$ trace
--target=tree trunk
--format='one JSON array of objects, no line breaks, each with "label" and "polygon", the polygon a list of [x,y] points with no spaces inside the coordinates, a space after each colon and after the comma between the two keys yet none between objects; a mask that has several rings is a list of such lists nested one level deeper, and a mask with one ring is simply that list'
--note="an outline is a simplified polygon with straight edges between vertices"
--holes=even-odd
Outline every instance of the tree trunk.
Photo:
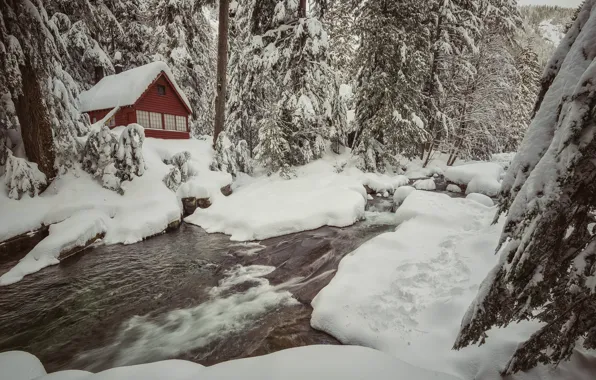
[{"label": "tree trunk", "polygon": [[56,170],[54,166],[55,156],[52,129],[49,116],[40,85],[41,80],[31,66],[28,59],[25,65],[20,67],[22,75],[22,86],[23,92],[18,98],[15,103],[15,108],[20,124],[23,143],[28,160],[38,164],[39,170],[45,174],[49,183],[56,175]]},{"label": "tree trunk", "polygon": [[299,9],[299,17],[303,18],[306,17],[307,0],[300,0]]},{"label": "tree trunk", "polygon": [[218,47],[217,81],[217,94],[215,108],[214,139],[214,147],[219,135],[224,130],[226,97],[227,77],[228,53],[229,10],[229,0],[220,0],[219,9],[219,24]]}]

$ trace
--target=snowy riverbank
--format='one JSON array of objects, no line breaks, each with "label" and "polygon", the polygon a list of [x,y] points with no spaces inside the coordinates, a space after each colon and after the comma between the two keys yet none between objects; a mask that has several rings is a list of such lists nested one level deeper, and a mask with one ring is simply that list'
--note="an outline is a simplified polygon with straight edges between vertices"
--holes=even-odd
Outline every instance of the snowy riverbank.
[{"label": "snowy riverbank", "polygon": [[[343,259],[336,275],[329,285],[321,291],[313,301],[312,326],[332,335],[345,344],[354,344],[375,348],[420,368],[444,372],[462,379],[496,380],[501,378],[499,372],[507,362],[519,343],[528,338],[540,326],[535,322],[527,322],[491,330],[485,345],[480,347],[472,346],[457,352],[451,349],[458,332],[462,317],[476,294],[479,285],[498,261],[494,251],[501,233],[502,222],[491,225],[497,207],[488,207],[470,199],[453,199],[443,194],[415,191],[409,194],[396,213],[396,219],[402,222],[395,231],[383,234],[369,241]],[[556,370],[542,365],[529,372],[515,375],[515,380],[578,380],[591,378],[581,363],[581,354],[577,353],[571,362],[562,363]]]},{"label": "snowy riverbank", "polygon": [[[80,170],[58,177],[43,194],[34,198],[25,197],[19,201],[10,199],[0,192],[0,241],[46,226],[65,223],[94,226],[78,233],[58,234],[59,227],[50,227],[51,239],[47,238],[8,273],[0,274],[0,286],[15,283],[25,276],[57,263],[63,249],[81,247],[98,238],[103,238],[95,244],[131,244],[163,232],[171,225],[180,222],[183,211],[181,197],[209,198],[211,206],[206,209],[199,208],[184,221],[200,226],[210,233],[222,233],[230,235],[232,240],[247,241],[263,239],[328,226],[345,227],[365,218],[365,208],[368,197],[367,190],[388,198],[399,187],[417,179],[415,187],[433,190],[420,184],[434,181],[422,179],[454,171],[454,181],[465,186],[487,173],[490,179],[479,182],[490,184],[488,195],[494,195],[502,170],[499,163],[487,163],[461,166],[447,170],[442,160],[434,160],[426,169],[417,161],[405,161],[404,173],[391,175],[363,172],[357,169],[348,149],[339,154],[328,152],[323,158],[302,167],[294,168],[294,177],[285,179],[276,174],[269,176],[262,173],[252,176],[241,174],[232,185],[234,193],[226,198],[219,189],[232,183],[232,175],[209,170],[213,157],[210,137],[203,140],[164,140],[147,138],[143,146],[143,152],[146,168],[144,175],[123,184],[124,195],[104,188],[86,172]],[[188,164],[191,176],[176,193],[167,188],[162,180],[172,167],[163,162],[184,150],[192,155]],[[484,192],[481,185],[475,191]]]}]

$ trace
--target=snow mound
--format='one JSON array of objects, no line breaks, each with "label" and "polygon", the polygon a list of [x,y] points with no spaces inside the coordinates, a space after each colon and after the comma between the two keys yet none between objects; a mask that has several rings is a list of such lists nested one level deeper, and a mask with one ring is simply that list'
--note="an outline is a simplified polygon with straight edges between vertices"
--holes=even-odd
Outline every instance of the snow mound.
[{"label": "snow mound", "polygon": [[[455,199],[443,194],[418,191],[412,193],[395,214],[402,222],[395,231],[379,235],[361,246],[341,260],[336,277],[314,298],[311,325],[334,336],[345,344],[356,344],[378,349],[410,364],[424,369],[444,372],[462,379],[501,379],[499,372],[519,343],[523,341],[539,327],[538,323],[524,322],[489,332],[490,337],[484,345],[467,347],[457,352],[451,349],[458,332],[461,319],[476,294],[478,286],[499,259],[494,253],[503,224],[490,225],[495,210],[465,199]],[[515,380],[553,380],[583,378],[570,376],[568,363],[564,363],[555,370],[545,366],[514,376]]]},{"label": "snow mound", "polygon": [[474,193],[478,193],[486,195],[490,197],[494,197],[498,195],[501,188],[501,183],[497,180],[491,177],[477,175],[469,182],[466,190],[466,194]]},{"label": "snow mound", "polygon": [[209,209],[197,209],[194,214],[186,218],[185,221],[200,226],[210,233],[220,232],[230,235],[232,240],[239,241],[259,240],[301,231],[314,229],[327,225],[341,227],[350,225],[363,218],[367,195],[359,179],[332,173],[321,173],[288,180],[275,178],[258,180],[237,189],[231,196],[219,199]]},{"label": "snow mound", "polygon": [[69,218],[59,223],[51,225],[49,229],[49,236],[44,239],[38,244],[14,267],[8,272],[0,276],[0,286],[9,285],[19,281],[26,275],[36,272],[48,266],[58,264],[59,262],[58,258],[61,252],[65,252],[78,247],[83,247],[88,242],[97,236],[106,232],[111,221],[109,217],[103,212],[96,210],[89,210],[87,211],[80,211],[76,213]]},{"label": "snow mound", "polygon": [[457,185],[453,184],[449,184],[446,189],[446,191],[456,193],[461,193],[462,191],[462,189]]},{"label": "snow mound", "polygon": [[480,162],[478,163],[472,163],[459,166],[449,167],[445,172],[445,176],[448,181],[461,185],[467,185],[476,177],[484,177],[493,179],[498,182],[503,174],[503,169],[501,165],[491,162]]},{"label": "snow mound", "polygon": [[[105,379],[116,380],[142,379],[147,380],[176,380],[199,379],[203,380],[248,379],[271,380],[327,380],[331,379],[354,380],[368,379],[385,380],[457,380],[457,378],[441,373],[418,368],[378,351],[366,347],[320,345],[294,348],[262,356],[230,361],[207,367],[184,360],[169,360],[126,367],[113,368],[99,373],[86,376],[84,371],[60,371],[46,376],[42,366],[41,376],[36,380],[72,380],[76,379],[95,380]],[[8,360],[5,360],[6,365],[1,367],[17,375],[10,380],[31,380],[34,376],[29,376],[26,368],[20,367]],[[15,354],[30,355],[19,352],[0,353],[0,362],[5,357],[9,358]]]},{"label": "snow mound", "polygon": [[488,207],[492,207],[495,205],[494,204],[493,200],[489,197],[483,194],[477,193],[471,193],[466,196],[466,199],[477,202],[484,205]]},{"label": "snow mound", "polygon": [[397,189],[394,194],[393,199],[396,205],[398,205],[402,204],[405,199],[413,192],[417,190],[414,187],[410,186],[404,186]]},{"label": "snow mound", "polygon": [[33,355],[22,351],[10,351],[6,352],[0,353],[0,378],[7,380],[31,380],[46,374],[45,369],[39,359]]},{"label": "snow mound", "polygon": [[436,189],[436,185],[434,180],[431,178],[429,179],[419,180],[414,183],[414,187],[418,190],[426,190],[431,191]]},{"label": "snow mound", "polygon": [[193,197],[198,198],[209,198],[210,194],[209,190],[205,187],[202,181],[196,179],[192,179],[187,182],[182,184],[177,191],[177,195],[180,199],[185,198]]}]

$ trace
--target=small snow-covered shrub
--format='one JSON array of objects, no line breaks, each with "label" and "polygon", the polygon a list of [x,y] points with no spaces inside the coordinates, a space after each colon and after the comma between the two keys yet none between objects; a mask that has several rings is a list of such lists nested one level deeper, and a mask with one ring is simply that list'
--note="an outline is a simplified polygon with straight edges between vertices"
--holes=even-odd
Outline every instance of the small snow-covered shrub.
[{"label": "small snow-covered shrub", "polygon": [[188,163],[191,157],[191,153],[187,151],[183,151],[176,154],[170,159],[165,161],[166,164],[172,165],[180,171],[181,178],[180,181],[182,183],[187,181],[189,177],[193,174],[189,167]]},{"label": "small snow-covered shrub", "polygon": [[130,181],[136,176],[142,176],[145,171],[145,163],[142,151],[142,148],[145,137],[143,127],[138,124],[130,124],[121,134],[118,148],[116,154],[116,167],[118,170],[118,174],[122,181]]},{"label": "small snow-covered shrub", "polygon": [[121,188],[121,180],[118,174],[118,170],[115,165],[115,163],[109,163],[103,170],[101,178],[102,186],[105,188],[118,192],[122,194],[123,192]]},{"label": "small snow-covered shrub", "polygon": [[183,181],[182,180],[182,174],[178,167],[174,166],[175,167],[172,167],[170,171],[163,179],[163,181],[168,188],[173,191],[176,192],[180,186]]},{"label": "small snow-covered shrub", "polygon": [[5,177],[5,184],[8,191],[8,196],[13,199],[20,200],[25,193],[32,197],[38,194],[41,189],[47,184],[46,176],[39,170],[37,164],[28,162],[28,161],[22,158],[15,157],[9,150],[7,154]]},{"label": "small snow-covered shrub", "polygon": [[399,205],[413,192],[417,190],[414,187],[410,186],[404,186],[397,188],[394,194],[393,199],[396,205]]},{"label": "small snow-covered shrub", "polygon": [[115,136],[111,133],[108,127],[104,125],[101,129],[90,134],[84,147],[82,159],[82,168],[92,175],[101,178],[106,167],[114,162],[116,151],[118,147],[118,141]]},{"label": "small snow-covered shrub", "polygon": [[495,205],[494,204],[493,200],[489,197],[483,194],[477,193],[471,193],[466,196],[466,199],[468,199],[476,202],[488,207],[492,207]]},{"label": "small snow-covered shrub", "polygon": [[474,193],[480,193],[488,196],[493,197],[497,196],[501,188],[501,184],[495,179],[490,177],[480,176],[475,176],[469,183],[466,192],[467,194]]},{"label": "small snow-covered shrub", "polygon": [[436,189],[436,185],[434,180],[432,178],[430,179],[425,179],[419,180],[414,183],[414,187],[418,190],[424,190],[431,191]]},{"label": "small snow-covered shrub", "polygon": [[457,193],[461,193],[462,191],[462,189],[457,185],[453,184],[449,184],[446,189],[449,192]]},{"label": "small snow-covered shrub", "polygon": [[252,173],[253,165],[250,150],[246,141],[241,139],[235,147],[226,134],[223,132],[219,134],[215,147],[215,152],[211,168],[213,170],[217,170],[227,172],[235,176],[240,172],[250,174]]}]

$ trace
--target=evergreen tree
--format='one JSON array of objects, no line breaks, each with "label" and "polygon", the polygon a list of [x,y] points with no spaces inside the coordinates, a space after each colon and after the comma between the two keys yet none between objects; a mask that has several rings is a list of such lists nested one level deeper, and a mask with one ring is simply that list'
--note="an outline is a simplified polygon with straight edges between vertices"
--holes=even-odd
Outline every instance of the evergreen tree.
[{"label": "evergreen tree", "polygon": [[490,328],[528,319],[538,319],[544,325],[524,343],[519,346],[502,374],[528,369],[540,363],[558,363],[569,358],[578,343],[587,349],[596,349],[596,300],[594,282],[596,275],[596,246],[593,233],[588,226],[593,222],[596,176],[593,159],[596,154],[596,140],[593,133],[596,96],[592,83],[596,80],[596,46],[593,42],[596,37],[596,0],[588,0],[551,60],[542,80],[543,92],[536,106],[536,113],[521,146],[504,179],[500,205],[502,211],[510,209],[500,242],[500,263],[488,276],[481,286],[477,297],[464,317],[455,348],[461,348],[473,342],[484,342]]},{"label": "evergreen tree", "polygon": [[137,124],[131,124],[121,133],[119,144],[116,153],[116,158],[115,165],[118,170],[118,177],[123,181],[132,181],[135,176],[142,176],[146,168],[142,148],[145,137],[143,127]]},{"label": "evergreen tree", "polygon": [[384,169],[385,163],[399,152],[411,157],[415,155],[419,146],[426,138],[425,124],[421,111],[422,104],[420,95],[429,66],[428,52],[430,47],[426,38],[428,30],[424,24],[425,15],[428,9],[417,0],[405,1],[376,0],[364,2],[356,11],[356,28],[361,42],[355,59],[356,65],[360,68],[355,90],[355,104],[357,131],[353,146],[362,158],[362,169],[372,171]]},{"label": "evergreen tree", "polygon": [[156,53],[154,59],[165,61],[171,68],[176,81],[190,101],[193,106],[193,114],[192,131],[194,135],[208,134],[212,132],[213,115],[215,59],[215,45],[214,32],[209,20],[203,9],[206,1],[188,0],[153,0],[150,8],[154,32],[151,44],[151,51]]},{"label": "evergreen tree", "polygon": [[[244,3],[236,3],[233,7],[233,38],[241,40],[232,43],[232,47],[244,47],[242,52],[233,52],[230,64],[230,95],[228,101],[229,115],[225,131],[233,146],[238,146],[243,139],[246,145],[271,172],[289,166],[303,164],[321,156],[328,141],[341,141],[346,129],[345,106],[339,96],[339,81],[329,64],[329,44],[328,37],[320,21],[315,17],[301,17],[300,4],[296,1],[278,1],[257,0]],[[264,139],[273,138],[287,148],[287,154],[277,154],[286,149],[268,149],[273,145]],[[217,157],[231,157],[222,153]]]},{"label": "evergreen tree", "polygon": [[[27,158],[38,164],[39,170],[44,173],[48,181],[53,179],[57,171],[66,170],[79,160],[81,145],[78,138],[84,136],[88,130],[88,121],[78,111],[76,107],[79,88],[68,72],[72,63],[68,59],[68,53],[55,24],[49,17],[42,2],[3,0],[0,3],[2,10],[0,28],[0,51],[3,57],[0,63],[0,87],[3,91],[0,117],[5,128],[11,128],[18,141],[12,138],[14,145],[23,145]],[[28,165],[19,165],[21,169]]]},{"label": "evergreen tree", "polygon": [[430,160],[433,152],[439,145],[442,139],[453,131],[454,124],[447,111],[446,100],[452,96],[456,96],[458,90],[450,73],[460,71],[473,70],[468,60],[460,58],[468,51],[477,51],[475,39],[480,33],[482,24],[481,17],[481,6],[485,4],[470,0],[431,1],[431,5],[427,11],[431,49],[430,68],[427,72],[424,89],[425,103],[425,117],[430,135],[430,141],[423,150],[427,153],[425,164]]}]

